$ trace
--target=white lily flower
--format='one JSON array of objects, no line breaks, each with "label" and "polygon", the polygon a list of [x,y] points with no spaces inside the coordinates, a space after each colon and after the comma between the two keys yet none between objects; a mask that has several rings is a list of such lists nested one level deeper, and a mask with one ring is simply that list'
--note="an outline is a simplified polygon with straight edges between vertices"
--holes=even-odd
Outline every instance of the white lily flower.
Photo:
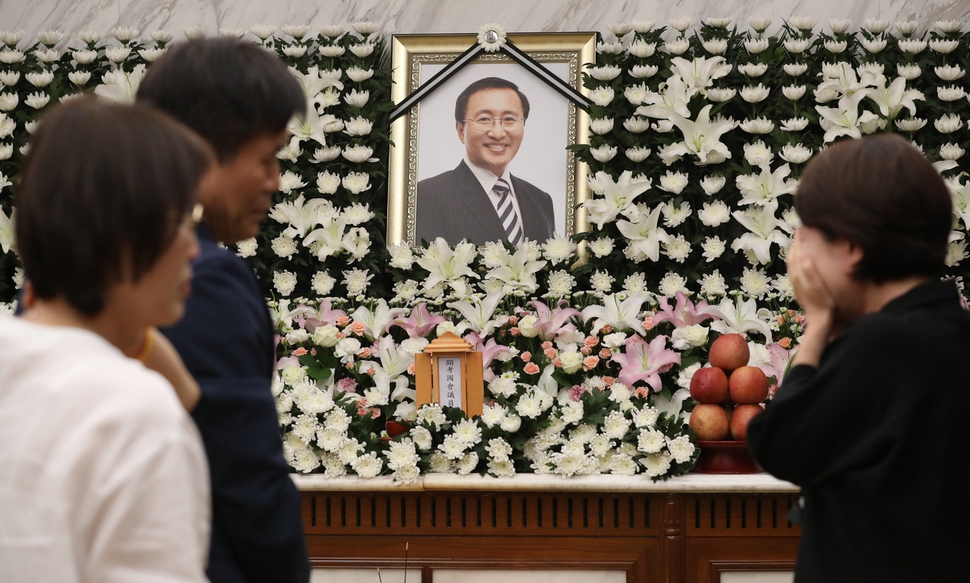
[{"label": "white lily flower", "polygon": [[735,251],[742,250],[751,250],[761,264],[766,264],[771,260],[770,247],[773,242],[783,248],[787,248],[792,240],[782,232],[792,233],[791,227],[776,218],[777,202],[763,206],[750,208],[744,211],[736,211],[731,215],[749,231],[733,242],[732,247]]},{"label": "white lily flower", "polygon": [[[970,180],[962,184],[959,182],[960,178],[948,182],[953,202],[953,213],[962,220],[965,228],[970,229]],[[0,214],[0,234],[2,234],[2,214]]]},{"label": "white lily flower", "polygon": [[372,340],[381,336],[385,333],[389,323],[408,312],[407,308],[390,308],[384,299],[380,299],[375,307],[373,311],[365,306],[360,307],[350,315],[353,320],[364,324],[366,328],[365,335]]},{"label": "white lily flower", "polygon": [[594,317],[594,335],[605,325],[608,324],[618,331],[632,330],[642,335],[646,333],[639,317],[643,303],[650,299],[650,293],[636,293],[622,299],[618,294],[613,294],[603,297],[603,305],[591,305],[582,310],[583,318],[587,321]]},{"label": "white lily flower", "polygon": [[736,178],[736,184],[743,197],[737,204],[742,205],[755,204],[765,206],[772,204],[781,194],[793,194],[798,186],[796,181],[786,179],[790,174],[790,168],[788,164],[784,164],[772,172],[769,164],[762,164],[760,174],[741,175]]},{"label": "white lily flower", "polygon": [[717,312],[721,319],[711,323],[711,329],[723,334],[730,333],[745,333],[751,331],[759,332],[765,336],[767,342],[771,342],[771,332],[768,321],[773,315],[765,308],[758,309],[754,298],[743,301],[739,294],[734,299],[724,298],[721,303],[712,310]]},{"label": "white lily flower", "polygon": [[447,306],[459,312],[470,326],[473,331],[477,332],[483,337],[491,335],[495,328],[508,320],[507,316],[502,316],[493,319],[494,312],[504,295],[496,293],[480,300],[453,302],[447,304]]},{"label": "white lily flower", "polygon": [[660,244],[668,244],[672,238],[662,229],[657,226],[659,217],[663,209],[663,205],[658,205],[653,211],[648,213],[644,210],[640,214],[639,220],[635,222],[624,220],[617,221],[617,227],[620,231],[629,241],[630,246],[636,253],[655,262],[659,260]]},{"label": "white lily flower", "polygon": [[146,66],[142,64],[137,66],[129,73],[119,69],[104,74],[102,78],[103,84],[95,88],[94,92],[99,96],[114,101],[124,103],[131,103],[133,102],[142,78],[146,71]]},{"label": "white lily flower", "polygon": [[321,227],[313,230],[305,237],[303,242],[304,246],[309,247],[316,257],[321,261],[344,250],[344,244],[343,239],[345,234],[346,220],[340,216],[334,216],[321,223]]},{"label": "white lily flower", "polygon": [[438,237],[425,253],[424,255],[416,260],[419,265],[430,272],[428,277],[424,284],[426,289],[432,288],[439,283],[448,283],[463,277],[478,279],[478,275],[471,270],[470,264],[477,254],[476,245],[466,242],[461,242],[452,249],[443,238]]},{"label": "white lily flower", "polygon": [[[9,252],[14,239],[13,217],[14,213],[12,210],[10,217],[6,215],[2,208],[0,208],[0,248],[5,253]],[[4,175],[0,174],[0,185],[5,183],[9,184]],[[1,189],[5,186],[0,186]]]},{"label": "white lily flower", "polygon": [[859,115],[858,108],[860,101],[866,96],[868,92],[858,91],[851,95],[845,96],[840,99],[837,108],[833,108],[822,106],[815,107],[820,115],[820,125],[826,130],[823,141],[827,143],[833,141],[840,136],[849,136],[855,138],[860,138],[862,134],[859,126],[879,119],[874,113],[866,111]]},{"label": "white lily flower", "polygon": [[868,97],[877,104],[882,115],[892,122],[904,108],[909,110],[911,116],[915,116],[916,112],[915,100],[925,100],[923,93],[917,90],[906,90],[906,78],[898,77],[887,87],[885,77],[880,77],[877,82],[876,87],[868,90]]},{"label": "white lily flower", "polygon": [[299,116],[293,116],[287,125],[287,129],[293,136],[289,144],[289,148],[296,148],[305,140],[311,140],[323,146],[326,146],[325,125],[324,121],[320,116],[313,104],[309,102],[306,113],[302,118]]},{"label": "white lily flower", "polygon": [[719,57],[703,58],[695,57],[691,62],[681,57],[676,57],[671,60],[671,66],[674,76],[679,76],[686,85],[688,99],[699,93],[712,84],[713,80],[723,77],[731,72],[732,66],[728,64],[725,58]]},{"label": "white lily flower", "polygon": [[584,202],[584,206],[589,214],[589,220],[602,230],[604,223],[612,222],[620,213],[625,211],[632,203],[635,198],[652,187],[652,180],[633,181],[631,172],[625,170],[615,182],[606,172],[598,171],[595,177],[596,183],[602,191],[603,196],[588,199]]},{"label": "white lily flower", "polygon": [[678,114],[686,118],[690,116],[690,111],[687,105],[690,97],[683,79],[677,75],[673,75],[662,85],[660,93],[648,92],[642,105],[636,110],[636,114],[654,118],[667,119],[674,113]]},{"label": "white lily flower", "polygon": [[313,199],[306,201],[302,195],[290,202],[283,202],[275,206],[269,215],[279,223],[285,223],[290,226],[282,232],[283,236],[294,238],[298,236],[302,237],[315,225],[324,224],[339,214],[330,201],[325,199]]},{"label": "white lily flower", "polygon": [[520,245],[514,254],[507,258],[507,263],[493,269],[486,274],[485,279],[497,279],[505,283],[506,291],[522,290],[528,293],[534,292],[538,287],[535,274],[545,266],[548,262],[540,260],[531,260],[529,245]]},{"label": "white lily flower", "polygon": [[712,123],[709,116],[713,105],[707,105],[699,112],[697,119],[693,121],[675,113],[670,118],[673,123],[683,134],[685,140],[664,149],[661,159],[676,158],[689,154],[697,157],[701,164],[706,164],[710,161],[716,160],[721,161],[726,158],[730,158],[731,154],[726,145],[718,140],[725,133],[735,128],[738,124],[732,120],[720,120]]},{"label": "white lily flower", "polygon": [[413,354],[403,349],[396,344],[392,336],[388,335],[383,335],[380,340],[378,346],[377,354],[383,369],[387,374],[393,377],[405,373],[415,359]]},{"label": "white lily flower", "polygon": [[296,78],[309,102],[318,107],[323,107],[323,102],[322,93],[327,89],[331,87],[341,90],[344,88],[342,82],[329,71],[320,71],[317,66],[309,67],[306,74],[302,73],[298,70],[291,67],[289,69],[292,75]]},{"label": "white lily flower", "polygon": [[364,390],[364,397],[369,405],[379,406],[388,404],[392,401],[402,401],[406,399],[416,399],[416,390],[409,388],[409,380],[406,375],[390,375],[379,367],[374,366],[372,370],[374,371],[373,378],[375,387]]}]

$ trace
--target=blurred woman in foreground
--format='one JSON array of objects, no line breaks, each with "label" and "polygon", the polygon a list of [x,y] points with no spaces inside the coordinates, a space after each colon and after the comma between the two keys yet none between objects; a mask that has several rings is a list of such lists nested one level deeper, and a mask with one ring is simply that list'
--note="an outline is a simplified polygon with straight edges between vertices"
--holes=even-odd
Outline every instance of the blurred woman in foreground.
[{"label": "blurred woman in foreground", "polygon": [[181,317],[191,275],[189,261],[199,252],[191,216],[197,184],[210,163],[211,152],[199,139],[165,115],[147,108],[105,104],[84,97],[58,107],[43,118],[32,139],[16,198],[16,242],[32,292],[32,308],[21,318],[0,318],[0,520],[0,580],[77,582],[203,581],[209,526],[209,497],[206,462],[198,434],[167,381],[124,353],[151,347],[151,327],[173,323]]},{"label": "blurred woman in foreground", "polygon": [[820,153],[806,166],[794,202],[803,225],[797,231],[786,261],[796,297],[807,317],[807,327],[783,384],[766,410],[750,423],[747,441],[757,460],[771,474],[802,486],[802,498],[799,503],[802,529],[795,581],[966,581],[957,567],[967,539],[952,533],[952,528],[970,521],[970,503],[966,440],[960,437],[970,411],[970,379],[965,366],[970,353],[970,315],[961,308],[958,290],[953,281],[940,281],[952,222],[951,196],[943,180],[922,154],[901,137],[885,134],[840,142]]}]

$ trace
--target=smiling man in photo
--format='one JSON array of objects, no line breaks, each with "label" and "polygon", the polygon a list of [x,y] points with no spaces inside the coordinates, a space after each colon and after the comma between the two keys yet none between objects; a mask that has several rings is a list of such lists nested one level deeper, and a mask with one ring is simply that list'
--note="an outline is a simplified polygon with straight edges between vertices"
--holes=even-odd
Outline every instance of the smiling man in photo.
[{"label": "smiling man in photo", "polygon": [[523,140],[530,109],[529,101],[514,83],[497,77],[487,77],[471,83],[457,98],[455,110],[456,131],[459,139],[465,146],[465,156],[456,168],[419,182],[417,196],[417,241],[431,241],[442,236],[451,246],[464,239],[479,245],[492,241],[506,241],[517,245],[526,239],[543,241],[553,236],[555,223],[553,203],[549,194],[510,173],[509,167]]}]

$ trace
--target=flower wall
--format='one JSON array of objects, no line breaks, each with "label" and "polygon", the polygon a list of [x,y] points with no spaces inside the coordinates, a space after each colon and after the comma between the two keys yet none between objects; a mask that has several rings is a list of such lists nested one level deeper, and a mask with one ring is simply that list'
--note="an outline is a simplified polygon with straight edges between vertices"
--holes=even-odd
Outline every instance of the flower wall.
[{"label": "flower wall", "polygon": [[[384,36],[367,22],[312,31],[306,26],[255,26],[249,31],[222,30],[219,34],[251,38],[284,58],[306,91],[309,115],[290,124],[291,140],[279,155],[283,175],[275,206],[257,238],[237,244],[265,284],[279,334],[276,394],[286,453],[295,470],[332,476],[389,474],[402,483],[430,471],[510,476],[520,472],[645,474],[657,480],[689,471],[699,453],[684,420],[693,404],[686,393],[692,373],[706,361],[707,347],[720,333],[741,332],[750,340],[751,362],[778,384],[803,321],[793,305],[783,258],[798,222],[791,205],[798,178],[810,156],[834,141],[877,131],[898,131],[922,149],[949,181],[955,204],[948,273],[961,284],[967,270],[970,183],[962,169],[970,119],[964,66],[970,47],[959,22],[920,23],[867,21],[856,31],[848,21],[833,21],[825,28],[806,18],[788,18],[769,36],[770,19],[754,19],[742,26],[720,18],[696,24],[686,17],[661,28],[645,22],[616,25],[603,38],[584,82],[591,93],[591,143],[574,147],[592,172],[589,233],[520,245],[448,246],[440,240],[425,249],[385,246],[390,69]],[[173,40],[173,33],[116,28],[107,35],[85,32],[69,40],[57,31],[40,32],[34,46],[22,46],[22,31],[0,32],[0,301],[10,302],[22,283],[12,233],[17,170],[39,114],[58,101],[88,90],[108,99],[131,100],[146,69]],[[482,416],[467,420],[459,409],[414,405],[414,355],[445,330],[456,332],[484,353],[487,405]],[[575,266],[582,247],[587,261]]]}]

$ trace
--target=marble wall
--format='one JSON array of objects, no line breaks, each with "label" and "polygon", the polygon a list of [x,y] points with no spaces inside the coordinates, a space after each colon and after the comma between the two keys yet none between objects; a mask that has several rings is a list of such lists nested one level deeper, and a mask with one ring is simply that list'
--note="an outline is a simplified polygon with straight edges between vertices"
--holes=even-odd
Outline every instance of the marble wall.
[{"label": "marble wall", "polygon": [[197,24],[212,34],[220,29],[247,29],[256,24],[308,24],[320,26],[366,20],[379,23],[387,33],[475,32],[483,23],[498,22],[508,31],[533,32],[593,30],[606,32],[609,24],[637,20],[651,20],[665,24],[670,18],[688,15],[696,18],[729,16],[742,23],[750,16],[768,15],[776,18],[772,32],[779,24],[778,18],[795,14],[815,17],[822,27],[829,18],[850,18],[856,26],[871,17],[893,20],[915,19],[928,24],[941,19],[966,20],[970,11],[970,0],[669,0],[414,0],[0,0],[0,30],[24,28],[27,41],[32,42],[38,30],[57,29],[67,32],[86,30],[106,31],[115,26],[134,26],[146,33],[161,28],[176,32]]}]

